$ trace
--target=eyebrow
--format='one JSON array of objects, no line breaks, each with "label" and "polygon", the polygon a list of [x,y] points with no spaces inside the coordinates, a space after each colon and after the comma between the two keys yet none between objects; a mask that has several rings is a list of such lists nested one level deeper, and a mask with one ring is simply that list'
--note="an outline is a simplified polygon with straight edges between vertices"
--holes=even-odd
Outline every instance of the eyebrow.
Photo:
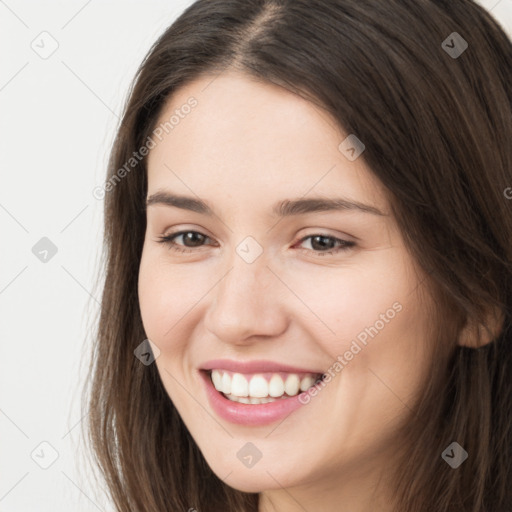
[{"label": "eyebrow", "polygon": [[[291,200],[283,200],[274,204],[271,210],[273,215],[277,217],[286,217],[316,212],[331,211],[359,211],[364,213],[368,213],[380,216],[388,216],[375,207],[344,198],[332,198],[314,197],[312,198],[302,198]],[[155,204],[170,206],[199,213],[210,216],[215,216],[213,208],[207,202],[200,199],[191,197],[171,194],[167,192],[159,191],[147,198],[146,206],[157,205]]]}]

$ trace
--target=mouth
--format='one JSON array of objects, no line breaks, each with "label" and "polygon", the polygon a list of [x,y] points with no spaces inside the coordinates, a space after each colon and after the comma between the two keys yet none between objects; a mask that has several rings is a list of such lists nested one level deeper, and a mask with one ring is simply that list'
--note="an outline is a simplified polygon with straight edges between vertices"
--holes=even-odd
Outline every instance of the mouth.
[{"label": "mouth", "polygon": [[301,393],[306,392],[324,379],[325,374],[319,373],[309,373],[275,372],[253,373],[249,374],[230,371],[222,369],[203,370],[216,391],[225,399],[247,405],[259,405],[289,399],[295,397]]},{"label": "mouth", "polygon": [[[237,361],[228,359],[217,359],[203,363],[199,370],[199,375],[204,383],[206,395],[212,411],[221,419],[245,427],[257,427],[283,421],[294,412],[302,409],[311,402],[311,398],[317,394],[314,388],[328,376],[317,369],[300,368],[283,363],[267,360]],[[315,410],[318,401],[314,399],[315,405],[307,406]],[[322,394],[324,398],[319,400],[321,404],[326,396]]]}]

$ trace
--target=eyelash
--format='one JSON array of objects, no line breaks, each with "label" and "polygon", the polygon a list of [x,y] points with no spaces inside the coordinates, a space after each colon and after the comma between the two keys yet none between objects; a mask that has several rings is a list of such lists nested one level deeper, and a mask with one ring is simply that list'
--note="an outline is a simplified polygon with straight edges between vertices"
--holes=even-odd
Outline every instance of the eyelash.
[{"label": "eyelash", "polygon": [[[343,240],[330,235],[318,233],[319,234],[308,235],[300,239],[295,243],[301,243],[310,238],[320,237],[334,240],[342,245],[336,249],[325,251],[316,251],[312,249],[299,249],[304,251],[316,253],[320,256],[323,256],[328,254],[333,255],[348,250],[356,245],[355,242]],[[174,239],[181,235],[192,233],[198,234],[208,239],[210,238],[199,232],[190,230],[186,230],[167,235],[161,235],[157,242],[167,245],[169,249],[175,251],[183,253],[189,253],[194,252],[194,248],[184,248],[175,243]]]}]

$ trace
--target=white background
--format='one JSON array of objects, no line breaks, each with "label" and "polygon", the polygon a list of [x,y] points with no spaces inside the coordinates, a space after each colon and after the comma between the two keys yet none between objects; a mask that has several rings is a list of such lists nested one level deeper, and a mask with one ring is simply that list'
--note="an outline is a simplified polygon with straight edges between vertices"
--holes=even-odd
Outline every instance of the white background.
[{"label": "white background", "polygon": [[[163,31],[193,1],[189,0],[47,1],[0,0],[0,165],[2,176],[0,195],[1,258],[0,263],[0,337],[2,351],[0,361],[0,512],[111,511],[113,507],[89,478],[80,443],[80,400],[89,347],[89,332],[98,310],[101,288],[97,281],[102,229],[102,204],[91,193],[104,179],[108,153],[131,79],[150,46]],[[512,0],[481,0],[507,31],[512,37]],[[31,249],[43,237],[50,238],[58,252],[46,262],[39,261]],[[43,60],[30,46],[40,45],[40,51],[51,49],[52,44],[59,46],[52,55]],[[46,470],[37,465],[52,462],[52,449],[59,456]]]}]

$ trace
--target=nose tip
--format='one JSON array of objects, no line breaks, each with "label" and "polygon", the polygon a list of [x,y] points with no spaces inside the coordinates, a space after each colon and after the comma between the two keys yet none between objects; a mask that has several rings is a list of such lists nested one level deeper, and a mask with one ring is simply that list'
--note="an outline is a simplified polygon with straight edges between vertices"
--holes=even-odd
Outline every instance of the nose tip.
[{"label": "nose tip", "polygon": [[275,288],[279,282],[263,261],[258,264],[248,264],[243,261],[237,261],[212,291],[212,298],[205,316],[205,326],[219,339],[232,344],[245,344],[249,338],[257,336],[271,337],[278,336],[286,327],[286,317],[283,306],[279,299],[280,294],[275,294]]}]

